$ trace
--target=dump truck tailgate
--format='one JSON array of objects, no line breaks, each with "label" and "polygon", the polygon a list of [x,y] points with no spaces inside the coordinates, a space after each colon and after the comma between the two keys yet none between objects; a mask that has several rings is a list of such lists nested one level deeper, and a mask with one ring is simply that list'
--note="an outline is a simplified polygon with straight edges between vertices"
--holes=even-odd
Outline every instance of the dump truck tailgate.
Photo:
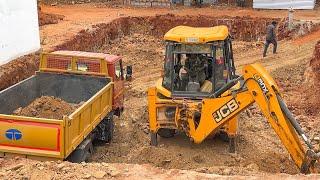
[{"label": "dump truck tailgate", "polygon": [[13,116],[0,115],[0,149],[2,152],[21,153],[28,155],[35,156],[43,156],[57,158],[61,158],[64,156],[63,145],[63,136],[64,134],[63,121],[59,120],[51,120],[42,119]]}]

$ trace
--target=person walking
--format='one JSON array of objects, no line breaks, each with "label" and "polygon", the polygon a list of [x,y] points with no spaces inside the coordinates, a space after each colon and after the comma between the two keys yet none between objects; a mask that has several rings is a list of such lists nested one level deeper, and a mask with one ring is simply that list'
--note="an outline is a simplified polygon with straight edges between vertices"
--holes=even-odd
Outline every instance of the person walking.
[{"label": "person walking", "polygon": [[276,35],[275,31],[277,23],[278,22],[274,21],[269,25],[268,24],[267,29],[266,40],[264,48],[263,57],[266,57],[267,51],[270,44],[273,44],[273,54],[275,54],[277,50],[277,44]]}]

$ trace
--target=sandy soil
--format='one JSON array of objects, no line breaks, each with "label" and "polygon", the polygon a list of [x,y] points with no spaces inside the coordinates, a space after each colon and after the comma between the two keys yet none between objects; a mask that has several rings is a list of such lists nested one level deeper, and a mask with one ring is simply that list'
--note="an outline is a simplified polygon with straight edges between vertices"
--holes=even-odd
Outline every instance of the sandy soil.
[{"label": "sandy soil", "polygon": [[139,165],[137,164],[111,163],[88,163],[74,164],[67,162],[51,162],[53,161],[42,162],[17,157],[11,158],[0,159],[0,165],[6,167],[0,169],[0,179],[25,179],[36,180],[40,179],[44,180],[61,179],[126,179],[130,180],[149,179],[202,179],[228,179],[235,178],[240,180],[253,179],[265,179],[269,180],[278,179],[286,179],[293,180],[297,179],[301,180],[308,179],[318,179],[320,175],[298,175],[276,174],[262,174],[254,176],[225,176],[213,174],[199,173],[199,172],[174,169],[166,170],[154,167],[150,165],[146,164]]},{"label": "sandy soil", "polygon": [[60,21],[63,20],[64,16],[63,15],[59,15],[55,14],[45,13],[42,11],[40,7],[38,9],[39,26],[41,26],[51,24],[56,24]]},{"label": "sandy soil", "polygon": [[[288,154],[256,106],[249,108],[250,113],[243,113],[240,117],[240,130],[237,154],[229,154],[227,150],[228,144],[219,138],[208,139],[200,145],[192,144],[185,135],[180,134],[170,139],[160,139],[158,147],[150,147],[147,122],[146,89],[152,86],[161,73],[163,54],[163,42],[160,34],[150,33],[150,28],[141,23],[131,26],[124,20],[120,20],[112,25],[105,23],[120,17],[133,16],[149,16],[170,13],[178,15],[194,15],[203,14],[213,16],[248,16],[271,18],[282,18],[286,16],[287,11],[257,11],[250,9],[224,8],[209,8],[195,9],[183,8],[171,9],[117,8],[102,7],[98,4],[87,4],[72,6],[43,7],[44,12],[64,15],[65,19],[57,24],[42,26],[41,31],[42,45],[45,50],[55,49],[56,46],[80,50],[88,50],[122,55],[126,64],[133,64],[134,79],[126,84],[125,112],[121,118],[116,119],[116,127],[114,140],[109,144],[95,148],[96,152],[88,164],[74,164],[66,163],[59,169],[57,164],[50,162],[46,163],[21,159],[6,159],[0,158],[1,167],[0,176],[9,178],[30,177],[35,173],[35,177],[62,178],[95,178],[99,177],[108,178],[114,177],[108,167],[112,167],[118,171],[119,178],[128,177],[150,178],[157,174],[164,178],[183,175],[186,171],[168,169],[177,169],[194,170],[186,172],[189,178],[212,178],[217,175],[198,174],[193,171],[226,175],[260,175],[266,173],[283,173],[296,174],[298,171]],[[320,31],[316,30],[304,37],[280,42],[278,54],[273,55],[269,53],[267,58],[262,59],[262,44],[256,41],[248,42],[236,40],[234,44],[235,52],[235,62],[239,73],[244,65],[256,62],[262,63],[278,82],[283,92],[286,101],[290,108],[313,139],[319,136],[317,129],[320,120],[318,111],[310,115],[310,109],[317,109],[317,107],[309,107],[306,99],[311,95],[301,87],[306,86],[304,73],[312,57],[316,40],[320,38]],[[319,9],[312,11],[296,11],[296,19],[320,20]],[[35,63],[30,67],[23,65],[20,69],[25,71],[24,66],[30,70],[23,74],[28,76]],[[19,74],[19,66],[10,66],[9,70]],[[134,170],[141,172],[140,176],[136,174],[132,175]],[[17,168],[15,161],[23,164]],[[92,24],[103,23],[98,26],[91,27]],[[111,29],[105,28],[110,25]],[[75,36],[82,29],[81,33]],[[103,30],[95,31],[99,28]],[[277,178],[282,176],[277,174]],[[127,165],[122,163],[131,163]]]},{"label": "sandy soil", "polygon": [[[226,175],[243,174],[254,174],[263,172],[282,173],[287,173],[294,174],[298,172],[286,151],[266,121],[255,105],[250,110],[253,116],[249,116],[245,113],[241,115],[240,128],[241,129],[237,154],[233,155],[227,152],[228,144],[217,138],[210,139],[199,145],[192,144],[187,137],[181,134],[171,139],[160,139],[160,146],[156,148],[150,147],[149,142],[147,123],[146,89],[155,83],[156,79],[160,77],[161,73],[163,54],[163,43],[160,37],[150,35],[146,32],[141,31],[144,27],[139,25],[140,30],[106,44],[97,51],[107,52],[111,52],[122,55],[126,64],[132,64],[134,71],[134,77],[133,81],[127,84],[127,89],[124,116],[117,120],[115,138],[112,143],[104,147],[98,147],[96,152],[92,158],[91,162],[112,162],[117,163],[121,162],[139,164],[149,163],[159,167],[166,168],[190,169],[202,172],[222,174]],[[312,56],[314,42],[305,43],[301,46],[294,45],[291,41],[284,41],[280,43],[279,53],[275,55],[270,55],[264,59],[261,58],[261,46],[251,42],[242,42],[234,41],[236,65],[240,71],[241,67],[249,63],[260,62],[273,74],[276,80],[290,84],[296,88],[292,90],[291,86],[282,85],[283,92],[289,96],[285,96],[291,109],[302,119],[307,116],[306,112],[308,107],[302,106],[293,106],[294,100],[290,100],[291,94],[298,94],[302,97],[301,91],[297,91],[303,84],[303,74],[308,62]],[[310,124],[307,132],[312,132],[311,136],[315,137],[319,135],[315,127]],[[312,116],[314,122],[317,120],[318,116]]]}]

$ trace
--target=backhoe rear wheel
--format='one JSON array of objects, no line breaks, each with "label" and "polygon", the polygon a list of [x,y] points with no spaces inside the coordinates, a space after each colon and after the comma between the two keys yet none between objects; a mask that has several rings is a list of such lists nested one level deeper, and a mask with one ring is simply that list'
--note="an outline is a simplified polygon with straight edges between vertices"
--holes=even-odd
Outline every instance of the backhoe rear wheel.
[{"label": "backhoe rear wheel", "polygon": [[174,136],[176,132],[175,129],[172,129],[162,128],[158,130],[157,135],[158,133],[160,137],[165,138],[170,138]]}]

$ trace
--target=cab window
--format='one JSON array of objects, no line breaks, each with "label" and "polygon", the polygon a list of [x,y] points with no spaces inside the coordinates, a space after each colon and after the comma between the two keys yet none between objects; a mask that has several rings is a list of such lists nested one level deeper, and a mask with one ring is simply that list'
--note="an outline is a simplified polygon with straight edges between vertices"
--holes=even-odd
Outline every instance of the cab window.
[{"label": "cab window", "polygon": [[120,79],[123,80],[123,73],[122,60],[118,61],[115,65],[115,73],[116,79]]}]

